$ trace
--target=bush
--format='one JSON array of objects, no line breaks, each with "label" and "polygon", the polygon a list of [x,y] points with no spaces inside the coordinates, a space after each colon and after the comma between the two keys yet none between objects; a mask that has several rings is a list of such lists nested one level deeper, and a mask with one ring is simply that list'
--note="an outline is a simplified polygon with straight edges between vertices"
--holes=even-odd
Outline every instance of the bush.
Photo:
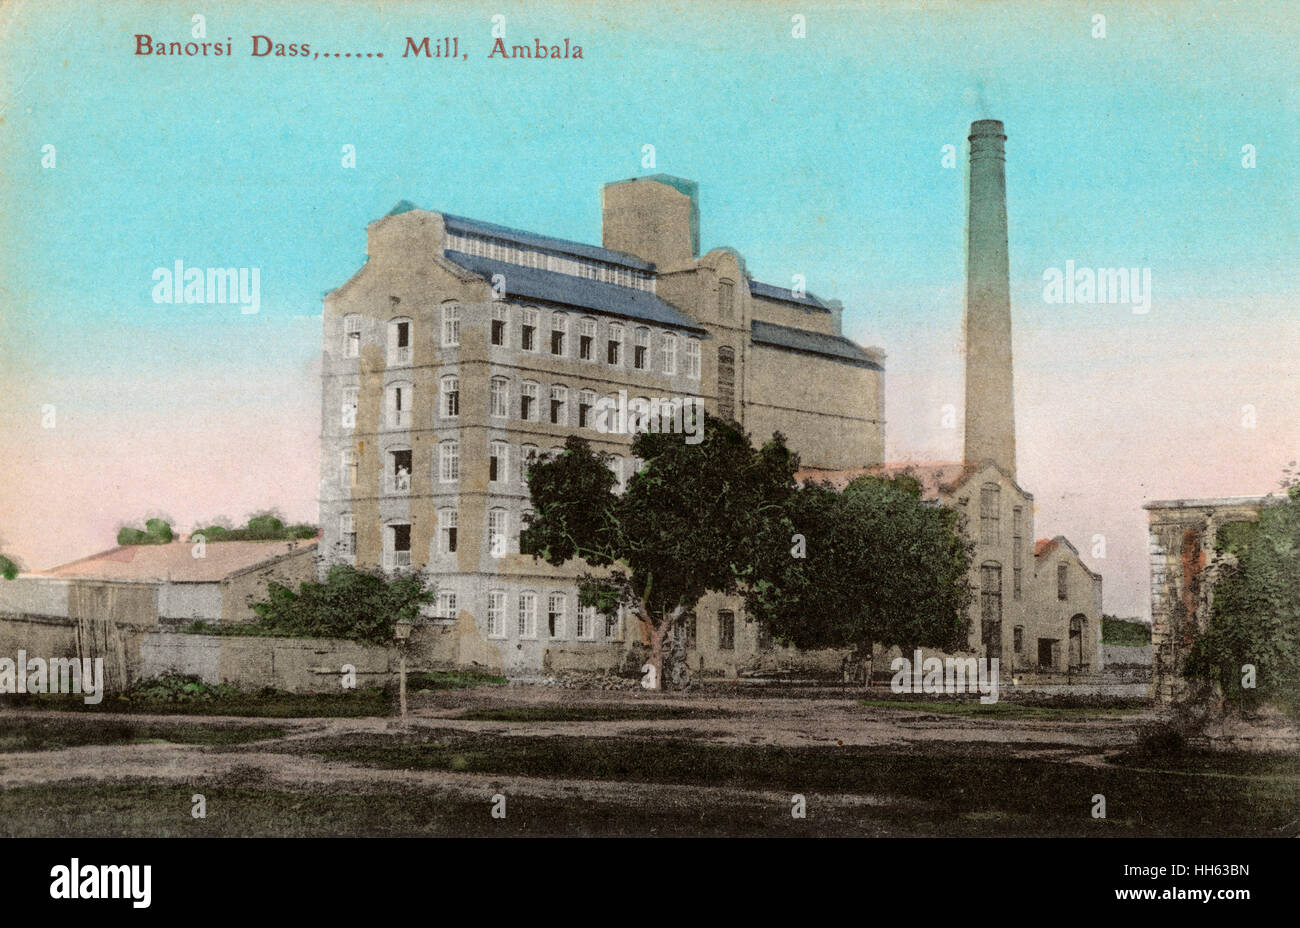
[{"label": "bush", "polygon": [[202,535],[206,542],[303,540],[316,537],[318,529],[315,525],[299,524],[286,525],[276,514],[263,514],[250,517],[245,528],[229,528],[218,523],[194,529],[192,535]]},{"label": "bush", "polygon": [[117,544],[121,546],[134,545],[167,544],[171,542],[174,537],[171,525],[163,519],[153,518],[146,521],[144,530],[124,525],[119,531],[117,537]]},{"label": "bush", "polygon": [[368,643],[385,643],[393,640],[393,625],[399,621],[414,621],[423,605],[434,600],[435,591],[424,574],[401,574],[391,579],[379,570],[362,570],[346,565],[332,565],[324,583],[304,581],[296,592],[276,582],[267,583],[267,599],[252,605],[261,627],[272,633],[292,636],[341,638]]}]

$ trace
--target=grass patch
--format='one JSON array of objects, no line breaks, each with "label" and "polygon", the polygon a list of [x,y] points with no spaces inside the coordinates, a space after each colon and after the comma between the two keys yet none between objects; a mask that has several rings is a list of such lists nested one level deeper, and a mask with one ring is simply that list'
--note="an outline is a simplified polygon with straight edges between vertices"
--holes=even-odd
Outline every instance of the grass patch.
[{"label": "grass patch", "polygon": [[565,705],[512,707],[466,711],[455,718],[463,720],[507,722],[571,722],[693,719],[720,718],[731,714],[721,710],[707,710],[690,707],[671,706]]},{"label": "grass patch", "polygon": [[0,718],[0,752],[53,750],[84,745],[101,745],[147,743],[164,743],[219,746],[244,744],[284,736],[285,729],[263,726],[226,727],[104,721],[82,717],[10,717]]},{"label": "grass patch", "polygon": [[1138,621],[1131,621],[1109,616],[1102,616],[1102,643],[1111,645],[1127,647],[1141,647],[1150,644],[1150,626]]},{"label": "grass patch", "polygon": [[507,677],[473,671],[434,671],[426,672],[409,673],[407,677],[407,686],[410,691],[459,689],[487,685],[503,685],[507,683]]},{"label": "grass patch", "polygon": [[988,704],[982,704],[976,700],[948,701],[866,699],[857,701],[859,705],[871,708],[891,708],[932,714],[971,718],[1036,720],[1066,720],[1100,716],[1121,717],[1141,712],[1143,706],[1072,706],[999,702]]}]

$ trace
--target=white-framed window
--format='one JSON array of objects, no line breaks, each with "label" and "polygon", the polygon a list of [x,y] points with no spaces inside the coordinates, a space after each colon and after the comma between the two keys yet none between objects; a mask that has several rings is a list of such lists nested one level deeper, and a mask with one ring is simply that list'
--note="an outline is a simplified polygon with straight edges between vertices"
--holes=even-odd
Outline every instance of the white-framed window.
[{"label": "white-framed window", "polygon": [[409,428],[411,424],[412,387],[410,383],[400,382],[389,385],[386,392],[387,398],[387,421],[390,428]]},{"label": "white-framed window", "polygon": [[362,317],[358,314],[349,314],[344,317],[343,324],[344,337],[343,344],[343,356],[349,358],[359,357],[361,343]]},{"label": "white-framed window", "polygon": [[458,375],[450,374],[442,377],[440,383],[440,390],[443,401],[442,406],[443,417],[449,419],[457,418],[459,414],[459,402],[460,396]]},{"label": "white-framed window", "polygon": [[594,348],[597,332],[597,323],[595,319],[590,317],[585,317],[580,320],[579,327],[579,360],[592,361],[594,357]]},{"label": "white-framed window", "polygon": [[490,638],[505,638],[505,592],[495,590],[488,593],[487,623],[487,633]]},{"label": "white-framed window", "polygon": [[517,623],[518,635],[521,638],[531,639],[536,637],[537,594],[530,591],[520,593]]},{"label": "white-framed window", "polygon": [[527,351],[537,351],[537,332],[539,313],[538,309],[525,307],[522,311],[521,340],[520,349]]},{"label": "white-framed window", "polygon": [[357,487],[358,475],[358,456],[356,451],[352,449],[346,449],[341,453],[340,470],[340,484],[343,489],[348,490]]},{"label": "white-framed window", "polygon": [[459,346],[461,310],[460,305],[453,303],[447,303],[442,306],[442,347],[455,347]]},{"label": "white-framed window", "polygon": [[508,417],[509,385],[509,379],[502,376],[493,376],[490,381],[490,413],[491,417],[504,418]]},{"label": "white-framed window", "polygon": [[547,613],[547,631],[550,638],[563,638],[565,634],[565,622],[567,599],[565,594],[557,592],[548,594]]},{"label": "white-framed window", "polygon": [[676,374],[677,360],[677,336],[671,333],[663,333],[661,337],[661,369],[664,374],[672,375]]},{"label": "white-framed window", "polygon": [[539,383],[528,381],[521,383],[520,418],[525,421],[539,421]]},{"label": "white-framed window", "polygon": [[355,428],[357,411],[359,403],[359,387],[345,387],[342,392],[341,417],[341,424],[344,429],[350,429]]},{"label": "white-framed window", "polygon": [[506,482],[509,478],[509,444],[504,441],[490,441],[489,446],[489,478],[491,482]]},{"label": "white-framed window", "polygon": [[354,515],[350,512],[343,512],[339,518],[340,544],[340,552],[346,556],[354,556],[356,552],[356,539]]},{"label": "white-framed window", "polygon": [[446,619],[455,619],[457,616],[457,611],[456,592],[443,590],[438,592],[436,606],[436,617]]},{"label": "white-framed window", "polygon": [[567,410],[568,389],[562,385],[552,385],[550,389],[549,421],[553,424],[568,425]]},{"label": "white-framed window", "polygon": [[559,356],[565,356],[568,328],[568,314],[557,310],[551,314],[551,337],[550,350],[552,355]]},{"label": "white-framed window", "polygon": [[589,428],[593,426],[592,419],[592,414],[596,400],[596,395],[594,391],[590,390],[580,390],[578,396],[578,420],[577,425],[581,428]]},{"label": "white-framed window", "polygon": [[495,346],[504,346],[508,344],[509,336],[509,306],[503,303],[498,303],[493,306],[493,311],[491,327],[491,344]]},{"label": "white-framed window", "polygon": [[644,327],[640,327],[635,330],[635,339],[633,359],[633,367],[638,370],[646,370],[649,365],[650,330]]},{"label": "white-framed window", "polygon": [[685,339],[685,374],[694,379],[699,379],[701,375],[701,366],[700,362],[701,356],[700,339],[692,337]]},{"label": "white-framed window", "polygon": [[489,551],[492,557],[497,558],[504,557],[508,552],[508,513],[506,509],[497,506],[489,511],[488,531]]},{"label": "white-framed window", "polygon": [[395,523],[385,526],[385,533],[384,566],[388,569],[411,567],[411,527],[409,523]]},{"label": "white-framed window", "polygon": [[458,510],[453,508],[444,508],[439,510],[437,515],[439,531],[439,551],[443,554],[451,554],[457,552],[458,542]]},{"label": "white-framed window", "polygon": [[608,364],[618,366],[622,364],[622,352],[624,336],[623,325],[616,323],[610,323],[608,330],[606,359]]},{"label": "white-framed window", "polygon": [[393,494],[406,494],[410,492],[411,486],[412,452],[409,448],[401,448],[388,450],[388,465],[386,473],[386,479],[385,492]]},{"label": "white-framed window", "polygon": [[594,606],[579,606],[576,617],[575,635],[579,639],[588,640],[595,637],[596,621],[596,610]]},{"label": "white-framed window", "polygon": [[455,438],[440,442],[439,447],[439,482],[444,483],[451,483],[459,480],[459,442]]},{"label": "white-framed window", "polygon": [[388,331],[388,362],[389,366],[400,365],[409,365],[411,361],[411,346],[412,324],[410,319],[394,319],[389,322]]},{"label": "white-framed window", "polygon": [[529,467],[537,459],[539,452],[538,446],[530,444],[526,444],[521,447],[520,462],[520,483],[527,487],[527,472]]}]

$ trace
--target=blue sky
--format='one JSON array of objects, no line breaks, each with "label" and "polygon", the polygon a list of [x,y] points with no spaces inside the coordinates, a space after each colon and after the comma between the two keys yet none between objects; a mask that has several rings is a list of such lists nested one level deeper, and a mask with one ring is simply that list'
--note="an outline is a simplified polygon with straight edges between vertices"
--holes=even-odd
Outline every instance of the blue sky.
[{"label": "blue sky", "polygon": [[[1107,576],[1107,608],[1140,615],[1146,607],[1142,498],[1267,491],[1297,448],[1297,180],[1297,16],[1292,3],[509,4],[17,3],[0,10],[0,218],[7,247],[0,251],[0,424],[8,436],[0,467],[11,492],[0,506],[0,540],[36,567],[104,548],[117,524],[155,506],[182,523],[276,504],[294,518],[314,518],[320,295],[347,279],[364,259],[364,227],[399,200],[581,241],[599,242],[601,184],[642,173],[642,145],[656,146],[656,169],[700,182],[702,247],[734,246],[757,278],[784,285],[801,273],[813,292],[845,301],[847,334],[888,351],[889,457],[950,458],[960,455],[960,434],[937,426],[944,404],[960,406],[964,167],[942,168],[942,146],[963,144],[970,120],[989,116],[1006,122],[1021,482],[1037,495],[1039,533],[1112,538],[1106,558],[1089,562]],[[1151,267],[1155,290],[1151,314],[1135,317],[1123,306],[1045,306],[1040,275],[1069,259],[1081,266]],[[259,266],[263,309],[254,317],[227,306],[154,305],[151,271],[180,259],[193,266]],[[138,58],[133,34],[187,41],[193,12],[205,14],[209,40],[233,39],[231,58]],[[582,61],[489,61],[491,15],[505,15],[508,42],[580,43]],[[326,51],[384,51],[384,60],[250,58],[253,33]],[[401,59],[405,35],[459,35],[468,61]],[[1259,409],[1259,427],[1244,435],[1235,414],[1247,403]],[[56,429],[39,428],[43,404],[59,409]],[[807,38],[791,37],[793,14],[806,16]],[[356,145],[356,169],[340,166],[344,144]],[[57,168],[40,167],[45,144],[57,147]],[[1106,15],[1106,38],[1092,38],[1093,14]],[[1256,146],[1257,167],[1241,166],[1245,144]],[[51,473],[69,474],[57,496],[48,487]]]}]

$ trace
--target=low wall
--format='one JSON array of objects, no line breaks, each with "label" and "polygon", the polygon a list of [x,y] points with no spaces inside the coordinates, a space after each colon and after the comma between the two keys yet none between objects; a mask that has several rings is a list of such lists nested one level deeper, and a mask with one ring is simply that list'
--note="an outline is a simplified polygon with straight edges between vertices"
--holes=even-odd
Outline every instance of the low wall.
[{"label": "low wall", "polygon": [[1152,649],[1150,645],[1135,647],[1103,644],[1102,649],[1104,666],[1108,669],[1119,667],[1132,667],[1137,666],[1150,668],[1152,664]]}]

